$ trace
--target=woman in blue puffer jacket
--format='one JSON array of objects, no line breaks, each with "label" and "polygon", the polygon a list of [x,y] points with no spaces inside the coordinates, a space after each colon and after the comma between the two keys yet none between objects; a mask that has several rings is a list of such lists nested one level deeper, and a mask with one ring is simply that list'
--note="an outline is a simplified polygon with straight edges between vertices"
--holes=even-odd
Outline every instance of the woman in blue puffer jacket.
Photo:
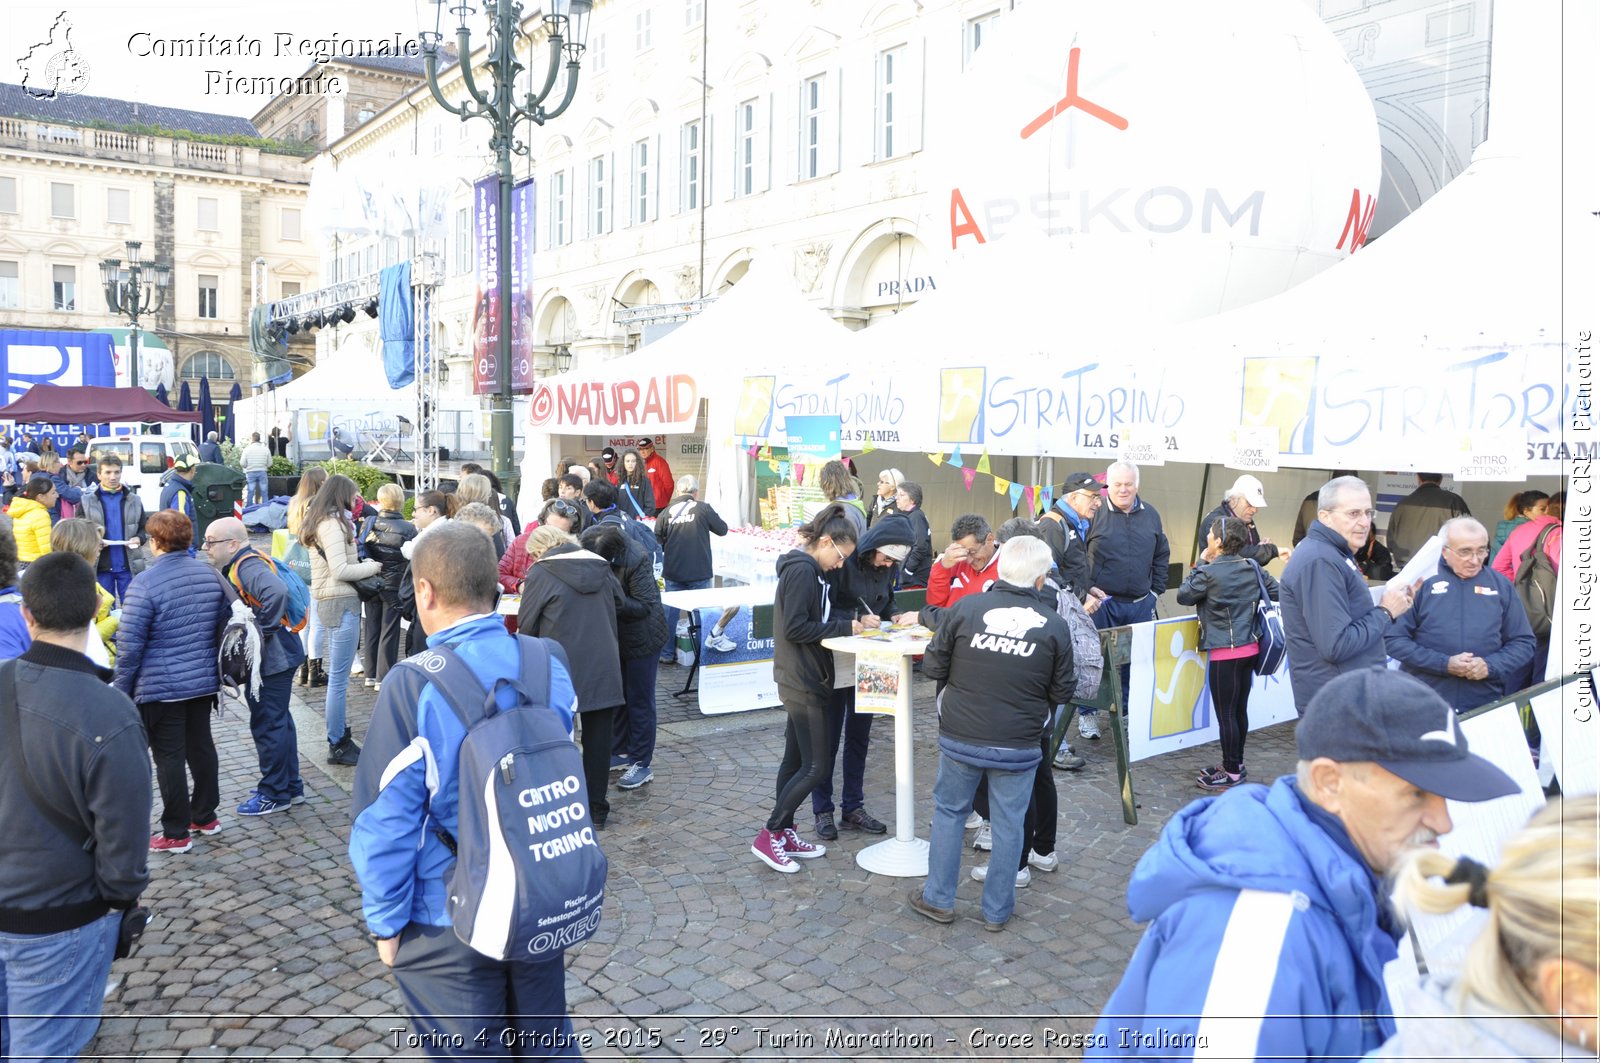
[{"label": "woman in blue puffer jacket", "polygon": [[[126,594],[117,639],[117,660],[113,685],[131,697],[138,706],[148,736],[162,800],[161,832],[151,837],[151,852],[188,852],[191,833],[214,834],[221,829],[215,813],[220,802],[217,755],[209,726],[218,691],[217,636],[230,605],[220,575],[207,563],[188,555],[194,528],[188,517],[172,509],[151,514],[145,527],[155,559],[133,579]],[[193,777],[192,796],[185,777],[185,763]]]}]

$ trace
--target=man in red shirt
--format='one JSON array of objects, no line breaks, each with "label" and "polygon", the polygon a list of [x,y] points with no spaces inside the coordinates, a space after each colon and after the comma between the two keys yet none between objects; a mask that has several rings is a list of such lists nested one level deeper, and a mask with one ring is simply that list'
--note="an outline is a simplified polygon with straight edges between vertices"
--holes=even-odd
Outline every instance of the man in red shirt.
[{"label": "man in red shirt", "polygon": [[665,501],[674,498],[675,479],[668,463],[656,450],[653,438],[645,437],[639,440],[639,449],[645,461],[645,472],[649,479],[654,497],[657,501],[658,508],[665,508]]},{"label": "man in red shirt", "polygon": [[957,518],[952,526],[950,544],[931,568],[927,592],[927,605],[940,608],[947,607],[964,597],[990,589],[999,577],[998,559],[1001,549],[986,519],[979,514],[967,514]]},{"label": "man in red shirt", "polygon": [[618,458],[616,450],[610,446],[606,446],[601,453],[601,459],[607,474],[608,479],[612,486],[617,486],[619,481],[616,465]]}]

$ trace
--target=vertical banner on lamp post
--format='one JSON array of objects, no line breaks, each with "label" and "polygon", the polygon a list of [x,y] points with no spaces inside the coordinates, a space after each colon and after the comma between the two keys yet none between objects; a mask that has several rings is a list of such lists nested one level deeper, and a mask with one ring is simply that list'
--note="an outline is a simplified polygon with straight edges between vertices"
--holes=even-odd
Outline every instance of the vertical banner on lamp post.
[{"label": "vertical banner on lamp post", "polygon": [[474,184],[474,234],[476,246],[476,269],[477,287],[471,326],[474,394],[481,395],[496,393],[498,381],[497,352],[500,323],[499,295],[497,289],[498,249],[496,242],[498,203],[498,176],[487,176]]},{"label": "vertical banner on lamp post", "polygon": [[515,394],[529,394],[533,388],[534,295],[533,291],[536,205],[534,180],[530,178],[513,188],[510,236],[511,250],[511,302],[510,321],[512,341],[511,391]]}]

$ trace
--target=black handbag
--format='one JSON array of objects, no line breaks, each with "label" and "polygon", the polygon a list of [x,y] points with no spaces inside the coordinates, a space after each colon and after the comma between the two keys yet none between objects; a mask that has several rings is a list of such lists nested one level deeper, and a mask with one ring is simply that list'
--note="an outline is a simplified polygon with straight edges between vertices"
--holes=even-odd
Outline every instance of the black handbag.
[{"label": "black handbag", "polygon": [[[379,598],[384,589],[384,582],[381,574],[373,574],[354,581],[349,581],[362,602],[368,602]],[[327,563],[326,553],[319,544],[315,547]]]}]

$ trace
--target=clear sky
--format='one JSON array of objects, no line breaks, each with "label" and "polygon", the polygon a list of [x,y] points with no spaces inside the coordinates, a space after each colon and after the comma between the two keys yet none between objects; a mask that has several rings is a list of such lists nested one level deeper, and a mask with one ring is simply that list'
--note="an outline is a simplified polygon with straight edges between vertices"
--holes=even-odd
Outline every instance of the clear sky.
[{"label": "clear sky", "polygon": [[[294,0],[130,3],[124,0],[56,0],[52,3],[11,0],[0,4],[0,81],[19,84],[23,79],[22,61],[36,44],[50,40],[52,27],[63,13],[70,24],[70,44],[88,70],[83,94],[249,117],[271,100],[271,94],[250,93],[230,78],[296,78],[311,66],[320,42],[356,40],[411,40],[425,18],[431,26],[435,9],[430,0]],[[241,40],[248,54],[222,54],[225,45],[237,52]],[[41,53],[45,58],[59,50],[54,42]]]}]

